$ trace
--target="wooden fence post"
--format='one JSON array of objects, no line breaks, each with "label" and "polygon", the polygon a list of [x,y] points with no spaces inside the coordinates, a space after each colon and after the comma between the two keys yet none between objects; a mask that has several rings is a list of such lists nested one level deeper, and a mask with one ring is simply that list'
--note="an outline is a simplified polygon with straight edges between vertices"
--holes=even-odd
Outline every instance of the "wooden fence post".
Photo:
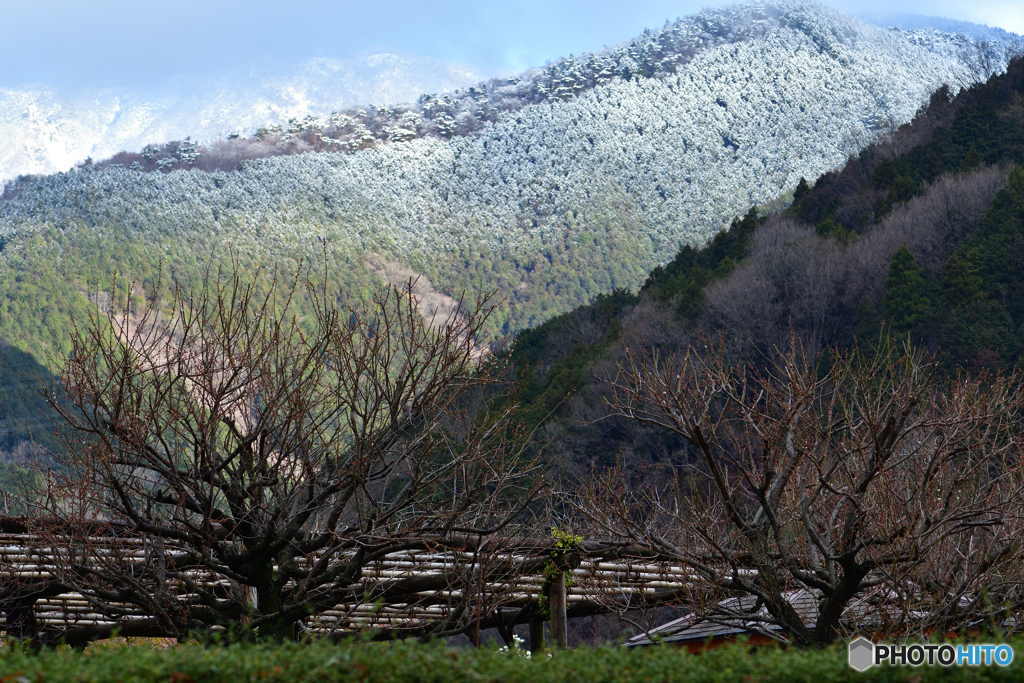
[{"label": "wooden fence post", "polygon": [[545,646],[544,641],[544,621],[542,616],[532,616],[529,621],[529,634],[530,642],[529,642],[531,654],[535,654],[543,651]]},{"label": "wooden fence post", "polygon": [[562,649],[567,648],[567,610],[566,579],[564,571],[559,571],[552,582],[549,602],[550,608],[551,630],[555,647]]},{"label": "wooden fence post", "polygon": [[576,551],[569,551],[557,555],[554,559],[554,564],[557,571],[549,585],[549,611],[551,623],[551,635],[555,647],[565,650],[568,646],[567,635],[567,580],[572,571],[580,566],[582,559],[580,553]]}]

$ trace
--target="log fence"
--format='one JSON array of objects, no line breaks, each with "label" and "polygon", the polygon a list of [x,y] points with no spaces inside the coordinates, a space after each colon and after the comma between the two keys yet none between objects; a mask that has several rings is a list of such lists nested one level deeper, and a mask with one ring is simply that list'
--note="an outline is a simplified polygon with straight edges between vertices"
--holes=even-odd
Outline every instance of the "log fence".
[{"label": "log fence", "polygon": [[[392,553],[362,568],[362,590],[353,591],[354,598],[305,619],[300,628],[312,636],[336,638],[367,630],[379,634],[417,635],[449,617],[468,598],[480,615],[478,629],[530,623],[531,649],[543,649],[543,621],[548,620],[555,647],[567,646],[567,619],[615,611],[626,608],[680,602],[692,577],[685,568],[621,545],[585,543],[573,551],[559,551],[543,541],[524,540],[487,555],[488,568],[478,563],[479,555],[454,549],[410,550]],[[124,615],[113,615],[100,609],[85,596],[60,584],[54,562],[60,562],[60,554],[52,551],[53,535],[44,539],[28,533],[0,533],[0,586],[39,586],[37,591],[0,593],[0,632],[19,637],[28,624],[52,642],[96,639],[97,633],[148,636],[163,635],[156,621],[126,607]],[[90,552],[121,552],[139,543],[139,556],[144,555],[142,538],[97,538],[90,543]],[[196,585],[209,592],[228,593],[232,583],[222,576],[196,571],[187,578]],[[481,579],[468,597],[465,583],[452,580],[451,572],[477,572]],[[168,583],[167,590],[180,600],[190,597],[184,583]]]}]

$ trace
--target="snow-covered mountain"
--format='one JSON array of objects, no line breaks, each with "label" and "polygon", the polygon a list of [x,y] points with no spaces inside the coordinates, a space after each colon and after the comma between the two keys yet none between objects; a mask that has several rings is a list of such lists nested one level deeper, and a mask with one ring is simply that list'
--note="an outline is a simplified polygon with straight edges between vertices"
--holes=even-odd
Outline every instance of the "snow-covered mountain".
[{"label": "snow-covered mountain", "polygon": [[[477,85],[483,78],[498,75],[430,58],[384,53],[346,60],[316,59],[298,63],[264,60],[245,69],[180,77],[147,89],[112,88],[71,90],[42,87],[0,88],[0,184],[23,174],[44,174],[64,171],[90,157],[99,160],[123,150],[138,152],[146,145],[191,137],[196,143],[217,140],[232,132],[253,132],[257,127],[330,112],[357,105],[414,102],[420,94],[443,92]],[[1021,38],[999,29],[919,15],[875,13],[861,17],[880,26],[903,25],[903,33],[914,40],[930,42],[932,51],[944,51],[953,58],[967,53],[971,39],[1002,46]],[[730,22],[730,11],[706,12],[689,19],[704,21],[712,41],[690,40],[689,51],[749,40],[763,33],[763,22],[743,20]],[[625,47],[655,44],[648,35]],[[522,74],[527,79],[544,78],[542,69]],[[729,24],[729,31],[716,31],[715,22]],[[622,61],[612,50],[611,56],[619,67]]]},{"label": "snow-covered mountain", "polygon": [[[944,83],[954,92],[1005,67],[1006,53],[990,46],[979,64],[974,42],[967,36],[926,29],[882,29],[813,2],[759,2],[699,13],[602,54],[563,59],[530,78],[495,81],[456,100],[424,98],[405,113],[425,121],[477,119],[471,135],[390,139],[363,151],[309,153],[247,161],[235,172],[204,172],[196,169],[146,173],[126,167],[86,168],[20,182],[0,207],[0,286],[43,257],[60,263],[71,278],[86,255],[81,245],[144,246],[145,257],[166,264],[187,262],[224,245],[278,263],[330,245],[351,273],[365,272],[368,259],[381,258],[426,275],[438,290],[448,294],[497,289],[506,297],[496,321],[507,331],[517,331],[618,287],[636,288],[654,265],[670,260],[683,244],[700,245],[752,206],[773,202],[799,182],[843,165],[849,157],[912,118]],[[495,113],[486,111],[502,89],[525,85],[533,100]]]},{"label": "snow-covered mountain", "polygon": [[43,174],[65,171],[88,157],[101,160],[123,150],[139,151],[147,144],[189,137],[198,142],[221,138],[230,132],[250,132],[259,126],[283,122],[291,118],[325,114],[344,107],[374,103],[414,101],[420,93],[452,90],[476,84],[492,73],[482,74],[473,68],[422,57],[384,53],[348,60],[315,59],[300,63],[261,61],[244,70],[180,77],[149,89],[121,89],[57,90],[45,88],[0,89],[0,183],[23,174]]}]

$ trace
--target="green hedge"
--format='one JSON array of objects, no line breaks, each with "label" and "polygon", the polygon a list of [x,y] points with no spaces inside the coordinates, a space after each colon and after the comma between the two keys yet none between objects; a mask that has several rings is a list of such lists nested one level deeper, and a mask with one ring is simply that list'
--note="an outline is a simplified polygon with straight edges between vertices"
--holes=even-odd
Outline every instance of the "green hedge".
[{"label": "green hedge", "polygon": [[[1019,653],[1011,667],[875,667],[859,674],[847,666],[845,646],[822,652],[761,648],[754,651],[735,645],[695,656],[670,647],[629,650],[625,648],[580,649],[532,659],[508,656],[490,649],[471,650],[409,644],[355,643],[335,646],[325,644],[272,646],[249,645],[205,648],[196,644],[162,649],[141,646],[95,645],[84,653],[63,649],[33,654],[9,647],[0,648],[0,682],[9,683],[60,681],[103,682],[167,681],[176,683],[268,681],[318,681],[414,682],[502,681],[586,683],[640,681],[671,682],[738,681],[749,683],[764,681],[823,683],[827,681],[901,681],[1016,680],[1024,678],[1024,655]],[[1024,654],[1024,641],[1015,640],[1015,652]]]}]

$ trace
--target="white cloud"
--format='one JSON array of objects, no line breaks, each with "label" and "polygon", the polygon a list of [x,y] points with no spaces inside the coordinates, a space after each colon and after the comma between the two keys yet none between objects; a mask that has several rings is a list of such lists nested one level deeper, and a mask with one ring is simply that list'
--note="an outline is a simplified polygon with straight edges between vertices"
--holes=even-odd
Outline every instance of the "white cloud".
[{"label": "white cloud", "polygon": [[963,10],[966,20],[998,27],[1019,34],[1024,34],[1024,5],[1020,2],[1003,2],[980,5],[969,5],[964,8],[962,3],[942,3],[950,8],[946,11],[952,11],[957,8]]},{"label": "white cloud", "polygon": [[893,12],[941,17],[991,26],[1019,34],[1024,34],[1024,4],[1018,0],[1008,2],[999,0],[984,2],[965,2],[958,0],[905,0],[896,4],[888,0],[823,0],[827,3],[847,13],[889,13]]}]

